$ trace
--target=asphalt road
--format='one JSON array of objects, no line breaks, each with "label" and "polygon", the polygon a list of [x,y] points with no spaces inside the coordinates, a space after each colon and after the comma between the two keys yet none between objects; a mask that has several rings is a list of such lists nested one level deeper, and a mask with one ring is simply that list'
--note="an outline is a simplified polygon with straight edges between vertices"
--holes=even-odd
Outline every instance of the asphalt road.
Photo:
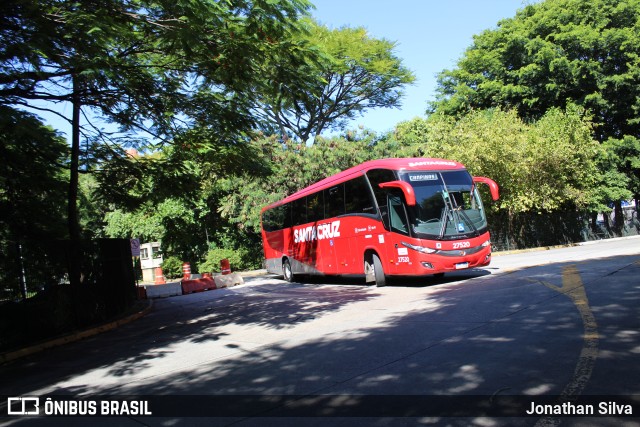
[{"label": "asphalt road", "polygon": [[[336,425],[476,425],[480,426],[613,425],[639,426],[640,363],[640,238],[628,238],[568,248],[496,256],[489,267],[450,274],[441,279],[398,279],[386,288],[367,287],[354,280],[324,278],[289,284],[273,277],[255,277],[239,287],[157,300],[150,314],[116,330],[0,366],[0,396],[82,396],[88,400],[116,396],[160,396],[149,403],[154,416],[91,417],[0,417],[0,425],[77,425],[170,426],[211,425],[263,426]],[[606,416],[584,418],[542,414],[527,417],[521,412],[532,404],[560,405],[567,402],[593,403],[598,413],[600,401],[606,402]],[[635,418],[612,415],[607,402],[614,402],[613,411],[633,409]],[[481,411],[486,401],[501,403],[498,413]],[[512,405],[502,403],[503,396],[520,396]],[[216,418],[196,418],[189,415],[222,415]],[[271,397],[270,402],[255,396]]]}]

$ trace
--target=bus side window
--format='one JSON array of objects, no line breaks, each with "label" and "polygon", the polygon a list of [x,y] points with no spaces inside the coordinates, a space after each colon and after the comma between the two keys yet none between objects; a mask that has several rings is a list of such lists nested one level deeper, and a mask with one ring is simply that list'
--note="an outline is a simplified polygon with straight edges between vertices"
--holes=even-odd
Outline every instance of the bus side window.
[{"label": "bus side window", "polygon": [[408,224],[407,216],[403,201],[402,196],[399,192],[393,191],[388,196],[388,202],[389,216],[391,231],[395,231],[404,234],[408,234],[409,227]]},{"label": "bus side window", "polygon": [[324,208],[323,193],[321,190],[320,192],[307,196],[307,222],[315,222],[323,220],[325,218],[324,213]]},{"label": "bus side window", "polygon": [[291,208],[292,220],[292,225],[294,226],[303,224],[307,222],[306,201],[304,196],[303,198],[295,200],[290,203]]},{"label": "bus side window", "polygon": [[330,218],[339,216],[344,215],[345,211],[344,184],[338,184],[337,186],[324,190],[325,218]]},{"label": "bus side window", "polygon": [[345,182],[345,196],[346,214],[368,214],[375,215],[375,209],[368,185],[364,176]]}]

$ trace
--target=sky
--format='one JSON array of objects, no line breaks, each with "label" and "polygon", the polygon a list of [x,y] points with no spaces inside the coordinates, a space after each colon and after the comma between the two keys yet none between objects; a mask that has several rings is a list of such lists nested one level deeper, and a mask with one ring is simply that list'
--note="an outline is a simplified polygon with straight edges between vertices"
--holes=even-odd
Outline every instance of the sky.
[{"label": "sky", "polygon": [[331,28],[350,27],[365,27],[371,37],[397,42],[395,53],[416,77],[416,83],[405,88],[405,95],[400,109],[383,108],[371,110],[348,124],[349,130],[361,126],[380,133],[391,130],[400,122],[424,116],[428,102],[435,100],[436,77],[442,70],[455,68],[457,62],[473,42],[473,36],[487,29],[495,29],[500,20],[513,17],[518,10],[533,2],[525,0],[376,0],[310,0],[316,7],[312,14],[319,22]]}]

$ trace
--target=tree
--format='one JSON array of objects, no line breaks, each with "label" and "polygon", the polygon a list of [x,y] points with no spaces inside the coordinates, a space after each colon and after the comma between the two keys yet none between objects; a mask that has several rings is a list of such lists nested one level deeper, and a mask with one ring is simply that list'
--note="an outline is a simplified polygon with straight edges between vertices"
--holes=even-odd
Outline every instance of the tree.
[{"label": "tree", "polygon": [[10,240],[14,242],[23,239],[54,239],[64,237],[64,206],[65,182],[68,178],[67,164],[68,160],[68,151],[65,140],[56,132],[43,124],[32,114],[0,106],[0,156],[3,165],[0,171],[0,241]]},{"label": "tree", "polygon": [[[4,106],[0,106],[0,156],[2,163],[0,170],[0,284],[3,290],[18,288],[13,285],[19,277],[21,296],[26,299],[27,287],[33,284],[29,280],[25,281],[25,272],[23,259],[30,257],[31,264],[46,261],[41,250],[43,241],[65,238],[65,190],[68,179],[67,163],[69,154],[65,140],[54,130],[45,126],[34,115]],[[26,272],[33,278],[33,271]]]},{"label": "tree", "polygon": [[[222,138],[248,130],[254,123],[250,109],[255,87],[265,86],[260,77],[265,57],[276,51],[282,54],[282,44],[287,44],[298,29],[297,19],[310,5],[304,0],[256,0],[252,2],[206,2],[129,0],[89,1],[61,0],[10,0],[2,3],[0,29],[3,43],[0,49],[0,104],[21,106],[56,112],[48,103],[71,103],[71,116],[60,115],[72,124],[70,170],[67,217],[70,238],[77,246],[81,233],[77,208],[81,136],[93,131],[100,141],[116,145],[121,141],[110,139],[108,134],[91,123],[81,128],[81,115],[88,121],[91,117],[86,110],[120,126],[123,131],[143,130],[150,135],[155,143],[170,141],[183,130],[197,124],[218,130]],[[70,275],[72,283],[79,283],[81,273],[76,268]]]},{"label": "tree", "polygon": [[627,135],[624,139],[610,139],[603,143],[602,151],[598,159],[601,168],[605,173],[605,178],[601,185],[601,191],[602,211],[608,212],[608,204],[613,204],[615,215],[615,222],[614,227],[616,233],[621,233],[624,225],[622,205],[621,201],[634,198],[636,203],[636,210],[640,209],[640,140]]},{"label": "tree", "polygon": [[430,112],[438,111],[451,115],[460,115],[475,109],[499,107],[506,109],[516,108],[521,117],[528,119],[539,119],[552,107],[563,108],[570,102],[583,107],[591,113],[596,137],[601,142],[609,138],[621,138],[625,135],[640,137],[638,113],[640,106],[640,0],[597,0],[586,2],[579,0],[546,0],[542,2],[528,5],[517,13],[515,17],[501,21],[496,29],[486,31],[474,37],[474,43],[464,54],[454,70],[444,70],[438,77],[437,100],[430,106]]},{"label": "tree", "polygon": [[404,146],[401,156],[442,157],[462,162],[473,175],[487,176],[495,180],[500,187],[500,200],[486,204],[493,217],[491,222],[493,241],[497,244],[506,243],[521,246],[550,244],[577,239],[583,227],[578,214],[602,209],[603,203],[601,189],[602,174],[598,169],[598,159],[603,147],[592,138],[590,122],[580,107],[571,106],[565,111],[551,109],[538,121],[531,123],[524,122],[515,111],[490,110],[474,111],[457,120],[444,114],[434,114],[425,119],[417,119],[398,125],[394,136]]},{"label": "tree", "polygon": [[174,143],[153,154],[141,155],[117,156],[104,163],[96,176],[101,184],[94,190],[93,199],[103,205],[108,204],[119,207],[105,214],[105,233],[111,237],[136,237],[148,241],[161,240],[166,254],[195,262],[205,253],[210,244],[220,243],[220,234],[229,225],[227,221],[220,218],[216,208],[220,203],[221,196],[216,183],[226,177],[245,173],[255,177],[267,171],[267,166],[263,164],[251,144],[220,142],[204,128],[197,128],[184,133]]},{"label": "tree", "polygon": [[500,185],[500,200],[491,206],[513,213],[530,212],[553,212],[569,206],[587,210],[595,203],[595,191],[598,172],[595,161],[601,147],[591,137],[591,125],[583,116],[584,112],[575,106],[564,112],[553,108],[535,123],[527,124],[518,117],[515,111],[490,110],[473,112],[457,121],[443,114],[432,115],[429,119],[415,119],[397,126],[396,137],[406,146],[402,154],[409,156],[422,156],[450,158],[463,163],[473,174],[491,177]]},{"label": "tree", "polygon": [[[275,124],[274,131],[279,131],[284,139],[290,133],[303,142],[319,135],[325,130],[343,128],[347,121],[371,108],[391,108],[400,106],[404,86],[413,82],[415,78],[394,53],[395,43],[382,39],[376,39],[369,36],[365,28],[351,28],[331,29],[310,21],[306,42],[317,54],[303,63],[280,62],[271,68],[272,90],[260,99],[260,108],[267,122]],[[293,86],[282,80],[281,76],[292,70],[302,79]]]},{"label": "tree", "polygon": [[239,228],[248,235],[258,235],[260,231],[260,212],[263,207],[333,174],[372,159],[387,157],[397,153],[397,144],[386,135],[378,136],[366,131],[360,133],[348,132],[346,136],[327,139],[319,137],[314,144],[308,145],[300,142],[288,141],[284,143],[280,142],[275,135],[258,139],[253,142],[264,163],[270,165],[270,172],[257,176],[253,174],[241,174],[231,175],[217,180],[216,184],[219,214],[231,224]]}]

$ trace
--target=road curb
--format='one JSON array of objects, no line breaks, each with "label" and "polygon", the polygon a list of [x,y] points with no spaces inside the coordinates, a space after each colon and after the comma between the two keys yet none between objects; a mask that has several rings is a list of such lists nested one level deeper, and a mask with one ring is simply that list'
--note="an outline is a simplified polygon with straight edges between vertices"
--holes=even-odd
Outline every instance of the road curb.
[{"label": "road curb", "polygon": [[136,313],[124,317],[120,319],[85,330],[73,333],[49,340],[20,349],[4,353],[0,353],[0,365],[17,359],[35,354],[51,348],[77,341],[108,331],[112,330],[118,327],[134,321],[148,314],[153,309],[153,300],[145,300],[147,305],[142,309]]},{"label": "road curb", "polygon": [[562,245],[548,246],[531,248],[512,250],[493,252],[491,256],[497,256],[517,254],[531,252],[537,252],[558,249],[580,246],[595,244],[599,242],[610,241],[618,241],[636,239],[640,238],[640,235],[634,235],[632,236],[628,236],[596,240],[564,244]]},{"label": "road curb", "polygon": [[510,250],[504,251],[492,252],[491,256],[500,256],[518,254],[532,252],[538,252],[556,249],[568,248],[571,247],[580,246],[580,243],[573,243],[569,244],[551,246],[539,247],[522,249]]}]

